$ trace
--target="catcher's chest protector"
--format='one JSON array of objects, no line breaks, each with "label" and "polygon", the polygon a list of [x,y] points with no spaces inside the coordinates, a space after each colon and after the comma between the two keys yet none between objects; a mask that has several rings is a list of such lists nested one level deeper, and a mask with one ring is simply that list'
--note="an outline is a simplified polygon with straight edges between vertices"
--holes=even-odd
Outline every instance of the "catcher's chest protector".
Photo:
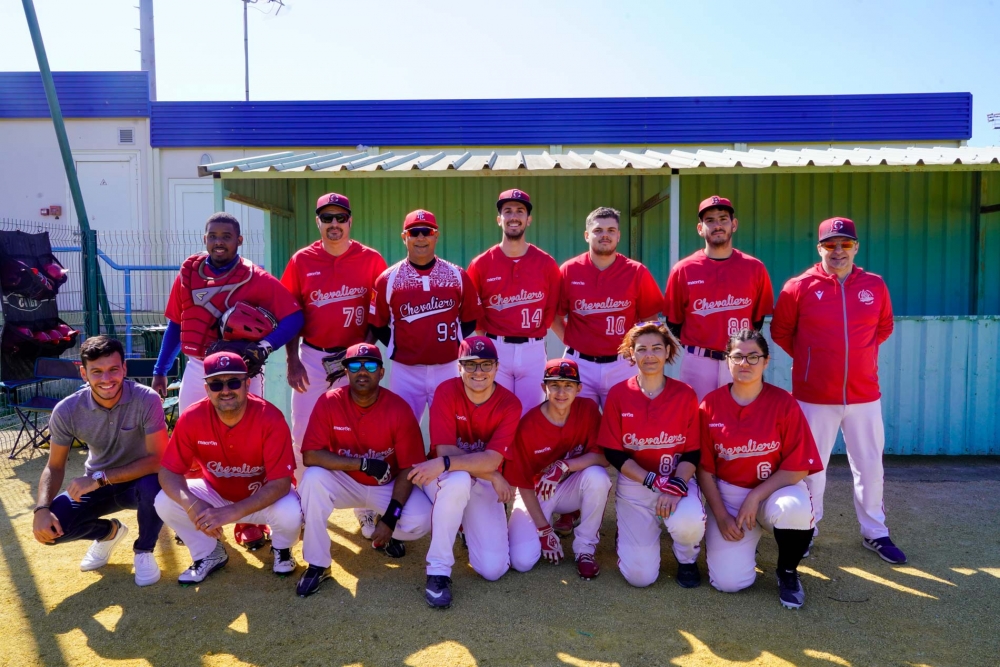
[{"label": "catcher's chest protector", "polygon": [[208,344],[218,339],[217,324],[222,316],[237,300],[232,298],[235,291],[250,281],[253,275],[252,263],[241,257],[235,266],[224,274],[214,276],[205,265],[208,261],[208,253],[201,253],[186,259],[180,270],[182,309],[181,334],[181,348],[184,353],[197,358],[203,358]]}]

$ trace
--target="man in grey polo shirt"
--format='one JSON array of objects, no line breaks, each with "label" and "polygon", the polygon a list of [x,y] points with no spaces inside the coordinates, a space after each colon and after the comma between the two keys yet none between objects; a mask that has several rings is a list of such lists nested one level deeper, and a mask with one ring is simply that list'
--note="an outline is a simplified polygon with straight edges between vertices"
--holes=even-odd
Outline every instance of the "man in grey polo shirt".
[{"label": "man in grey polo shirt", "polygon": [[[81,347],[81,376],[88,385],[57,403],[49,422],[51,444],[48,462],[41,475],[33,526],[34,536],[40,543],[55,544],[78,540],[94,540],[81,563],[81,571],[95,570],[107,564],[112,551],[128,535],[128,527],[117,519],[99,518],[126,509],[137,509],[139,538],[133,544],[136,585],[147,587],[160,579],[160,571],[152,552],[163,524],[154,507],[154,500],[160,489],[158,478],[161,457],[167,443],[167,435],[161,399],[153,390],[127,379],[123,350],[119,341],[101,335],[86,340]],[[74,438],[89,445],[84,476],[72,479],[62,494],[58,493],[64,480],[66,463]]]}]

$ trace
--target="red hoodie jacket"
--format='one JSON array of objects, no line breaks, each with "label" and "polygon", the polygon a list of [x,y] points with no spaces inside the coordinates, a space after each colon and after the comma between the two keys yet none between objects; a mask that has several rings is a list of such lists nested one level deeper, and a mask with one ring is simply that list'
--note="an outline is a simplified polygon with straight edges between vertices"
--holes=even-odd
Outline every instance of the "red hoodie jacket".
[{"label": "red hoodie jacket", "polygon": [[793,357],[792,377],[794,398],[808,403],[845,405],[872,402],[881,397],[878,381],[878,346],[892,334],[893,316],[889,292],[882,277],[855,266],[842,286],[835,275],[827,273],[819,263],[799,276],[787,281],[778,298],[770,328],[772,340]]}]

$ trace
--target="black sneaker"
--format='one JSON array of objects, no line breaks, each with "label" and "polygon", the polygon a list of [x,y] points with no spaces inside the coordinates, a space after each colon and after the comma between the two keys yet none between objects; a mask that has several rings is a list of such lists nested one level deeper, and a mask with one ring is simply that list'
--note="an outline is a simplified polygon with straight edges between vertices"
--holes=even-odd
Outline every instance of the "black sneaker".
[{"label": "black sneaker", "polygon": [[679,564],[676,578],[677,584],[684,588],[695,588],[700,586],[701,580],[701,576],[696,563]]},{"label": "black sneaker", "polygon": [[452,602],[452,597],[450,588],[452,579],[450,577],[441,575],[428,575],[426,584],[425,597],[427,604],[433,608],[446,609],[450,607]]},{"label": "black sneaker", "polygon": [[802,586],[798,573],[795,571],[779,571],[776,572],[779,590],[779,599],[782,606],[789,609],[797,609],[803,606],[805,598],[804,590]]},{"label": "black sneaker", "polygon": [[389,541],[386,545],[376,547],[373,542],[373,548],[384,553],[393,558],[400,558],[404,557],[406,552],[404,543],[391,537]]},{"label": "black sneaker", "polygon": [[318,591],[321,582],[331,577],[331,567],[324,568],[309,564],[296,586],[296,593],[301,597],[306,597]]}]

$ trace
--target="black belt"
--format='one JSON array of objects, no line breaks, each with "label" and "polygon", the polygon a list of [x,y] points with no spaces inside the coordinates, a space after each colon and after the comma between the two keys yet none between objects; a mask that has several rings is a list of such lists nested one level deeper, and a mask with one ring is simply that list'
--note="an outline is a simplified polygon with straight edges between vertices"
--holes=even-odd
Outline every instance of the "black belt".
[{"label": "black belt", "polygon": [[502,342],[513,344],[522,344],[531,342],[544,340],[542,338],[515,336],[499,336],[489,333],[485,334],[488,338]]},{"label": "black belt", "polygon": [[577,351],[570,347],[566,349],[566,354],[575,354],[580,358],[587,361],[600,364],[612,363],[619,360],[619,355],[606,355],[600,356],[590,355]]},{"label": "black belt", "polygon": [[339,347],[323,348],[310,343],[310,342],[303,340],[303,344],[313,349],[329,354],[346,351],[346,348],[341,346]]},{"label": "black belt", "polygon": [[686,351],[690,354],[693,354],[697,356],[709,358],[720,361],[726,360],[727,356],[724,352],[693,346],[685,346]]}]

